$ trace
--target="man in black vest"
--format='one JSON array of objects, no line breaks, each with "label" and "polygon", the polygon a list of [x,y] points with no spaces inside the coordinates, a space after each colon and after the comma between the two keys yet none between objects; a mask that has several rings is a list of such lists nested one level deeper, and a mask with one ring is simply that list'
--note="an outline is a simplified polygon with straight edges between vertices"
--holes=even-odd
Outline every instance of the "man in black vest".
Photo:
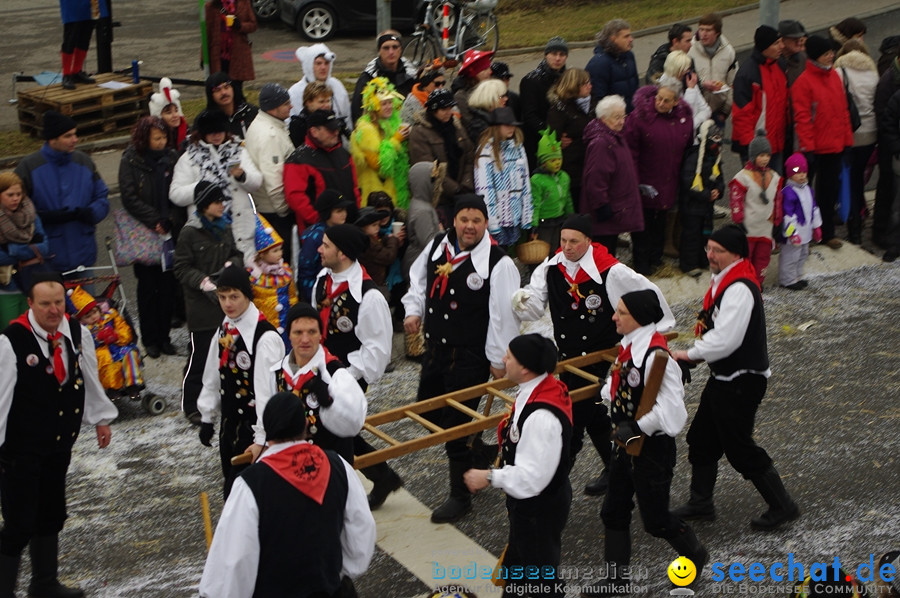
[{"label": "man in black vest", "polygon": [[512,412],[500,425],[501,467],[497,469],[471,469],[465,473],[465,484],[472,493],[490,486],[504,490],[510,526],[509,539],[503,565],[508,571],[513,567],[533,567],[542,574],[540,580],[507,578],[504,596],[564,596],[555,575],[561,556],[561,536],[569,513],[572,495],[569,479],[569,445],[572,433],[572,403],[565,385],[553,376],[557,361],[557,350],[552,341],[538,334],[526,334],[512,339],[504,359],[507,378],[519,386]]},{"label": "man in black vest", "polygon": [[[689,558],[695,565],[698,577],[709,556],[691,528],[669,512],[669,493],[676,453],[675,437],[683,428],[687,418],[681,370],[676,361],[670,358],[665,337],[656,328],[664,316],[657,294],[647,289],[624,294],[618,302],[613,319],[618,333],[623,335],[617,360],[601,392],[602,398],[610,403],[616,445],[610,467],[610,483],[601,511],[605,529],[604,552],[609,578],[598,587],[590,588],[584,595],[616,595],[629,593],[631,543],[630,524],[636,496],[644,527],[651,535],[664,539],[682,556]],[[639,454],[630,454],[627,449],[636,441],[640,446]],[[655,396],[644,395],[648,388],[654,387],[656,382],[659,386]]]},{"label": "man in black vest", "polygon": [[95,425],[99,448],[105,448],[111,440],[110,422],[118,415],[116,407],[109,401],[98,378],[97,359],[89,331],[66,315],[66,296],[61,275],[57,273],[38,273],[33,275],[28,297],[29,310],[11,323],[0,336],[0,370],[3,380],[0,390],[0,500],[4,524],[0,534],[0,596],[14,597],[21,554],[29,543],[33,575],[28,595],[70,598],[85,596],[81,589],[64,587],[58,580],[58,537],[66,518],[65,483],[73,446],[83,423]]},{"label": "man in black vest", "polygon": [[[512,311],[510,298],[519,286],[520,276],[511,259],[493,243],[487,232],[488,214],[482,197],[474,194],[459,195],[456,202],[453,228],[445,234],[438,235],[422,252],[410,268],[410,287],[403,300],[406,315],[404,327],[407,334],[416,334],[423,325],[426,345],[417,397],[420,401],[485,382],[491,376],[498,380],[506,375],[503,359],[510,340],[518,334],[519,325]],[[471,497],[462,476],[474,463],[466,438],[449,441],[445,446],[450,463],[450,495],[446,502],[431,514],[432,523],[456,522],[471,510]],[[448,407],[428,413],[429,418],[444,429],[465,423],[471,419],[458,409]],[[478,410],[478,398],[463,401],[468,408]]]},{"label": "man in black vest", "polygon": [[224,507],[206,562],[199,589],[200,595],[206,598],[234,598],[251,596],[299,596],[331,598],[352,598],[357,596],[351,580],[366,571],[374,551],[375,541],[375,522],[367,506],[364,489],[352,467],[336,453],[313,444],[307,440],[307,415],[302,401],[292,393],[282,392],[273,396],[266,405],[262,421],[267,432],[268,448],[260,461],[240,474]]},{"label": "man in black vest", "polygon": [[[358,261],[359,255],[368,247],[369,239],[358,226],[342,224],[330,227],[325,232],[319,250],[323,267],[314,284],[313,296],[315,305],[320,311],[323,328],[323,343],[330,352],[344,363],[364,391],[382,376],[390,360],[393,330],[390,309],[383,295]],[[382,505],[389,494],[402,486],[402,480],[386,462],[363,469],[363,474],[375,484],[369,496],[370,507],[374,509]],[[354,440],[354,454],[362,455],[376,450],[358,435]]]},{"label": "man in black vest", "polygon": [[214,417],[220,412],[219,450],[224,481],[223,490],[226,500],[236,476],[245,466],[231,466],[231,458],[249,451],[255,461],[262,451],[266,437],[262,417],[266,402],[276,391],[274,372],[281,363],[285,353],[283,340],[273,325],[269,323],[252,302],[253,293],[248,272],[239,266],[229,265],[216,278],[216,293],[225,318],[211,342],[203,372],[203,387],[197,402],[202,419],[199,435],[202,444],[210,447],[214,429]]},{"label": "man in black vest", "polygon": [[752,437],[756,412],[765,393],[770,374],[762,296],[755,272],[747,257],[749,253],[746,235],[740,228],[732,225],[713,232],[708,242],[707,252],[713,277],[698,319],[696,333],[702,336],[690,350],[673,352],[675,359],[693,362],[707,361],[710,375],[687,436],[692,474],[689,502],[673,512],[682,519],[711,520],[715,518],[713,496],[718,461],[724,454],[735,469],[752,482],[770,507],[764,514],[751,520],[751,527],[768,531],[800,516],[799,509],[786,490],[766,451],[757,445]]},{"label": "man in black vest", "polygon": [[[616,330],[612,317],[619,298],[626,292],[647,289],[653,290],[659,298],[664,314],[658,325],[660,331],[665,332],[674,328],[675,320],[665,299],[655,284],[611,256],[601,244],[591,242],[591,217],[577,214],[567,218],[562,227],[559,250],[536,268],[529,284],[513,295],[513,310],[522,321],[540,320],[548,304],[560,359],[567,359],[615,346],[622,336]],[[583,445],[583,436],[586,430],[606,467],[609,463],[611,451],[610,435],[611,429],[609,416],[605,406],[597,401],[587,399],[573,404],[574,424],[570,458],[573,464]],[[603,495],[607,490],[608,473],[605,469],[602,475],[584,486],[587,495]],[[559,378],[572,390],[588,385],[587,380],[564,372]],[[603,380],[609,369],[609,363],[603,361],[584,369]]]},{"label": "man in black vest", "polygon": [[354,438],[361,430],[365,420],[367,409],[366,397],[361,387],[342,361],[322,345],[322,325],[319,312],[308,303],[300,302],[290,308],[286,320],[292,350],[284,359],[276,374],[278,390],[291,392],[303,399],[309,421],[309,439],[324,449],[333,450],[350,463],[353,459]]}]

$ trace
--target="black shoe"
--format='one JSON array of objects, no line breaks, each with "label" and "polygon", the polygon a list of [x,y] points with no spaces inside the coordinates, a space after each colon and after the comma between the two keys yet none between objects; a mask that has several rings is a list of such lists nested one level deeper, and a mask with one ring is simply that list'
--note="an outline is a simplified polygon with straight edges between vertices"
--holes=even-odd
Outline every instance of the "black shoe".
[{"label": "black shoe", "polygon": [[84,70],[81,71],[71,76],[77,83],[90,84],[96,84],[96,79],[89,76]]},{"label": "black shoe", "polygon": [[160,348],[162,353],[168,355],[177,355],[177,350],[174,346],[170,341],[165,341]]},{"label": "black shoe", "polygon": [[67,90],[75,90],[76,88],[74,77],[71,75],[64,75],[62,79],[62,87]]},{"label": "black shoe", "polygon": [[781,285],[785,288],[790,290],[795,291],[803,290],[807,285],[803,284],[801,280],[796,282],[788,285]]},{"label": "black shoe", "polygon": [[375,481],[374,485],[367,498],[369,504],[370,510],[375,510],[381,506],[386,500],[389,494],[397,490],[403,485],[403,481],[396,472],[390,469],[388,474],[381,479]]},{"label": "black shoe", "polygon": [[898,257],[900,257],[900,252],[893,250],[888,250],[883,254],[882,261],[886,263],[892,263],[897,260]]},{"label": "black shoe", "polygon": [[145,353],[147,357],[154,358],[159,358],[161,354],[160,346],[151,344],[152,345],[145,345]]},{"label": "black shoe", "polygon": [[197,411],[195,411],[184,415],[188,420],[192,426],[196,426],[198,427],[202,424],[202,419],[201,414]]},{"label": "black shoe", "polygon": [[787,522],[797,519],[800,515],[800,510],[786,490],[778,473],[772,465],[767,470],[750,479],[770,508],[760,516],[751,520],[751,527],[758,530],[772,530]]},{"label": "black shoe", "polygon": [[600,496],[606,494],[608,487],[608,481],[609,477],[608,470],[604,470],[601,475],[587,484],[584,489],[585,494],[591,496]]},{"label": "black shoe", "polygon": [[472,501],[470,496],[465,498],[450,496],[443,504],[432,512],[431,519],[431,523],[453,523],[458,521],[471,511],[472,507]]}]

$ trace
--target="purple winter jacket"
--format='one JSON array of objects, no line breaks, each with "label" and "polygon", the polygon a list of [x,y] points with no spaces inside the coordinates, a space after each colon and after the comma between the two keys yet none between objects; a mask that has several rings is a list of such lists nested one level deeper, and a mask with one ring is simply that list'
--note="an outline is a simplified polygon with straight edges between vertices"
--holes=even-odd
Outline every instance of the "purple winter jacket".
[{"label": "purple winter jacket", "polygon": [[[593,235],[612,235],[627,232],[643,231],[644,227],[643,214],[637,179],[631,154],[623,135],[613,131],[597,118],[586,124],[583,135],[583,141],[586,147],[579,212],[591,215],[593,222],[592,231]],[[605,205],[609,205],[612,212],[612,218],[598,222],[596,210]]]},{"label": "purple winter jacket", "polygon": [[680,171],[683,155],[693,140],[693,117],[691,107],[681,98],[668,114],[658,113],[654,106],[657,86],[643,86],[635,93],[633,101],[634,109],[626,118],[623,134],[631,150],[639,183],[653,186],[659,194],[654,198],[642,196],[644,209],[668,210],[676,203],[679,189]]}]

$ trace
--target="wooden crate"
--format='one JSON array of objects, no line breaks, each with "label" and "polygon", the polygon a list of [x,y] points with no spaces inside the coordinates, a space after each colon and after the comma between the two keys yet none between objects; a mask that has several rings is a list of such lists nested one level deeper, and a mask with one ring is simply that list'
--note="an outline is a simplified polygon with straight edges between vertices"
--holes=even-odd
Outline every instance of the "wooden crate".
[{"label": "wooden crate", "polygon": [[58,84],[18,91],[18,111],[20,130],[35,136],[41,136],[43,116],[46,111],[54,110],[70,117],[77,123],[79,137],[88,138],[106,133],[129,129],[142,116],[148,113],[148,100],[153,87],[149,81],[133,85],[128,77],[109,73],[95,75],[97,83],[116,81],[130,83],[128,87],[117,89],[107,89],[94,84],[78,84],[76,90],[65,90]]}]

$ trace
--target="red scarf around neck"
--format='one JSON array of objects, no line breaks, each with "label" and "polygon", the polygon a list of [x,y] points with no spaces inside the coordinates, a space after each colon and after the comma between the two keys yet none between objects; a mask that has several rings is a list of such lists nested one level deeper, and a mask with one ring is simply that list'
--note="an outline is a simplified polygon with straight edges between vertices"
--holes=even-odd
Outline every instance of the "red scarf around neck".
[{"label": "red scarf around neck", "polygon": [[714,296],[713,293],[713,285],[711,284],[704,298],[703,305],[703,309],[707,311],[711,310],[719,296],[734,282],[741,279],[746,279],[752,282],[759,289],[759,285],[754,267],[747,258],[743,258],[732,267],[719,282]]},{"label": "red scarf around neck", "polygon": [[270,455],[261,457],[260,461],[271,468],[272,470],[302,493],[321,506],[330,478],[331,464],[325,452],[319,446],[303,442]]}]

